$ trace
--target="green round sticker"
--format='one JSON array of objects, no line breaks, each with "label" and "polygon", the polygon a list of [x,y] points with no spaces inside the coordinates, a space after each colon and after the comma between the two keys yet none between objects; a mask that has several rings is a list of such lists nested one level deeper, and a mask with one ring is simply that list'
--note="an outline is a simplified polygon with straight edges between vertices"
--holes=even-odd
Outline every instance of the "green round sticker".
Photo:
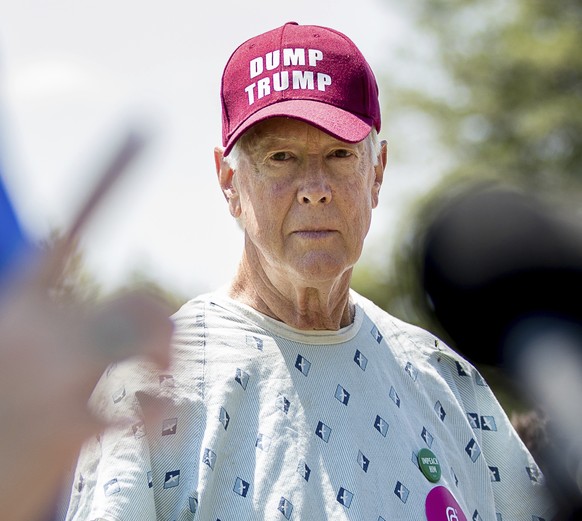
[{"label": "green round sticker", "polygon": [[422,448],[418,453],[417,458],[420,469],[425,477],[431,482],[435,483],[438,482],[441,476],[441,468],[438,459],[433,452],[426,448]]}]

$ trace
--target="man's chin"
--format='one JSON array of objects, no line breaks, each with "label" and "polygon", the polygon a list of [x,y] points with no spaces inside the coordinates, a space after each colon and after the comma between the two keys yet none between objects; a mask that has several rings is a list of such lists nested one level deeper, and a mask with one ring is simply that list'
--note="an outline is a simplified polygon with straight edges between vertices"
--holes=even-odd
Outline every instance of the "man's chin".
[{"label": "man's chin", "polygon": [[296,278],[310,284],[317,283],[333,283],[344,277],[349,277],[352,270],[352,264],[347,264],[344,259],[340,260],[335,256],[314,252],[310,252],[310,254],[302,259],[295,267]]}]

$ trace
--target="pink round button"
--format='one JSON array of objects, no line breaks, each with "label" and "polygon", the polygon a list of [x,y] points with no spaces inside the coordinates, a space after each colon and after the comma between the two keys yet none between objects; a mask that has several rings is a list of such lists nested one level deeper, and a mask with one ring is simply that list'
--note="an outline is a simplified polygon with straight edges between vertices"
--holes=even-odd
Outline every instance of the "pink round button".
[{"label": "pink round button", "polygon": [[427,520],[430,521],[468,521],[460,506],[450,491],[441,485],[431,490],[426,499],[425,507]]}]

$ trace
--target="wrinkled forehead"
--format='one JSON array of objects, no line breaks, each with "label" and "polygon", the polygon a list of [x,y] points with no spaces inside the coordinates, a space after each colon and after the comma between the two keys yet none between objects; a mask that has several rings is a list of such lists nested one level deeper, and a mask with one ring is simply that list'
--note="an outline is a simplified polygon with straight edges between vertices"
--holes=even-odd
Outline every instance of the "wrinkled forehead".
[{"label": "wrinkled forehead", "polygon": [[359,143],[356,144],[345,142],[331,135],[311,124],[296,119],[284,117],[273,117],[254,125],[244,133],[241,139],[241,145],[248,150],[250,146],[254,149],[259,148],[266,148],[282,146],[286,144],[298,143],[353,147]]}]

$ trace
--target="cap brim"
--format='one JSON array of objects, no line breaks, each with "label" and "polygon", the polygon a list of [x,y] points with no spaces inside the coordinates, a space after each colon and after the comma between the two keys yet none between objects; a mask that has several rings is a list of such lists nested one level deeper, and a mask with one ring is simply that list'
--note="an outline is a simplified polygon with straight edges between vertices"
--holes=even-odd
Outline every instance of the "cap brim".
[{"label": "cap brim", "polygon": [[267,119],[275,117],[288,117],[308,123],[340,140],[351,143],[356,143],[366,138],[374,125],[371,119],[360,117],[331,105],[313,100],[291,99],[278,102],[263,108],[254,113],[240,124],[238,128],[232,133],[225,145],[224,155],[228,155],[237,140],[252,126]]}]

